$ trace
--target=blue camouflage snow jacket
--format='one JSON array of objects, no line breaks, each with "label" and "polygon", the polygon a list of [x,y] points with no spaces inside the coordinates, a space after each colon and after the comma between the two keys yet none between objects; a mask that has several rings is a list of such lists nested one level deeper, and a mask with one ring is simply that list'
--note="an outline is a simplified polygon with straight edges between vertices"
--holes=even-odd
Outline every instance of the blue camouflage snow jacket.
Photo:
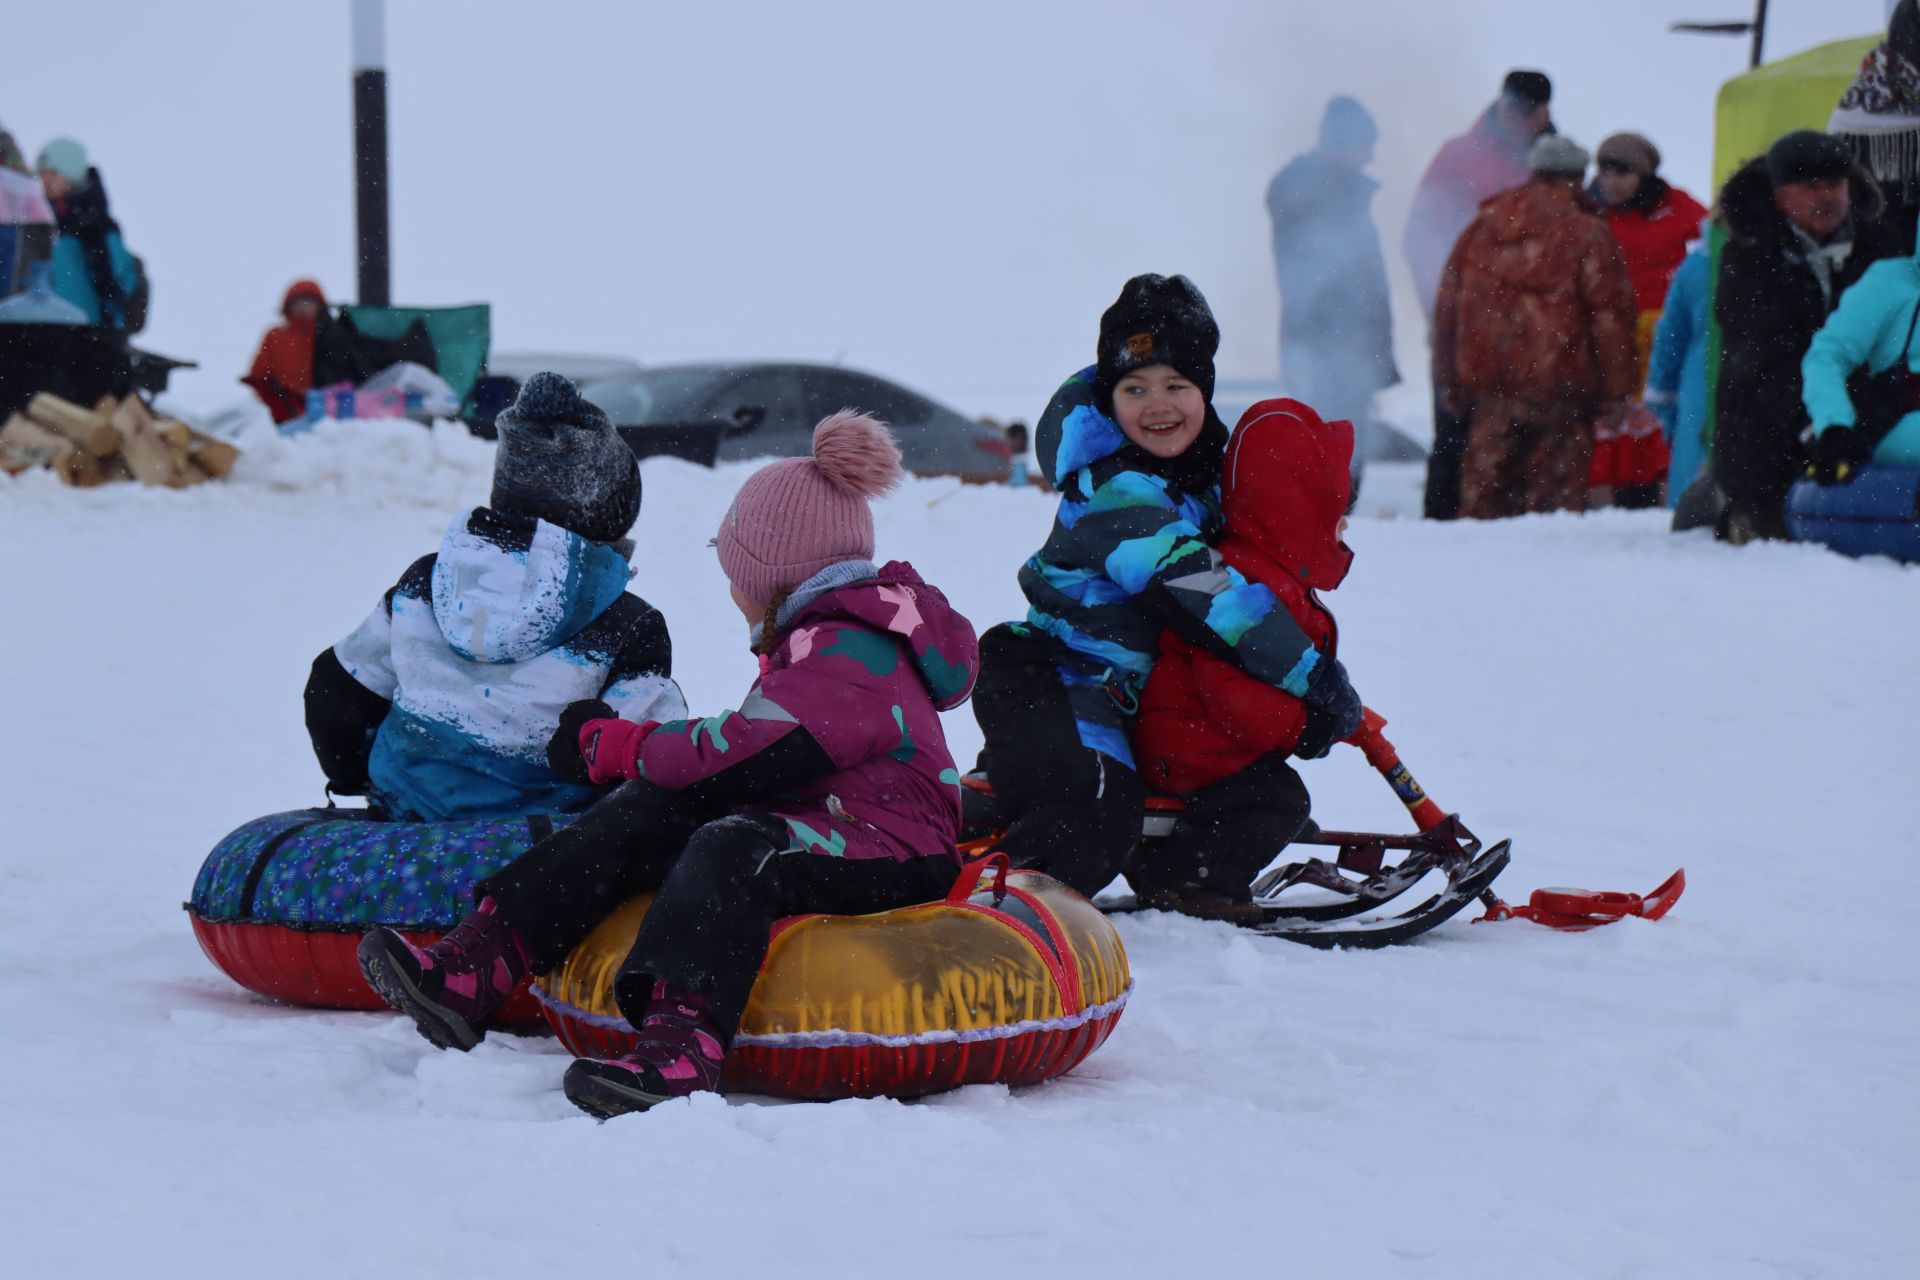
[{"label": "blue camouflage snow jacket", "polygon": [[[625,719],[665,721],[685,717],[687,705],[672,678],[670,640],[661,613],[625,589],[632,572],[623,553],[547,522],[478,508],[453,520],[439,551],[416,562],[358,628],[317,661],[308,690],[308,719],[323,766],[338,791],[362,790],[395,817],[431,821],[575,812],[591,804],[599,789],[562,779],[547,764],[546,746],[566,705],[600,697]],[[316,688],[326,698],[323,670],[331,658],[352,682],[335,702],[361,701],[379,714],[358,760],[350,745],[342,766],[337,731],[332,759],[316,726]],[[337,710],[321,707],[320,718],[344,719]],[[356,787],[355,765],[364,765],[364,788]]]},{"label": "blue camouflage snow jacket", "polygon": [[[1051,400],[1036,429],[1038,459],[1061,494],[1056,519],[1045,545],[1020,569],[1019,584],[1029,603],[1027,626],[1053,639],[1070,688],[1088,679],[1105,687],[1122,710],[1130,715],[1159,651],[1160,634],[1167,629],[1299,698],[1320,655],[1270,590],[1228,568],[1209,545],[1221,529],[1218,460],[1227,432],[1210,410],[1208,428],[1187,456],[1167,464],[1130,444],[1111,417],[1093,404],[1092,367],[1068,379]],[[1124,742],[1088,744],[1130,763]]]}]

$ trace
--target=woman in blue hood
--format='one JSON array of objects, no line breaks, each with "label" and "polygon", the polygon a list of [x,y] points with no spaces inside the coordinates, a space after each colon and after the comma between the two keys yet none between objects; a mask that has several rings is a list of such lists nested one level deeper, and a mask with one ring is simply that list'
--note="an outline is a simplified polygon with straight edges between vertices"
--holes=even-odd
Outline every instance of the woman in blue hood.
[{"label": "woman in blue hood", "polygon": [[438,551],[415,562],[355,631],[316,658],[305,693],[307,726],[331,792],[368,796],[373,805],[395,819],[437,821],[579,812],[599,790],[562,777],[547,764],[546,746],[569,703],[600,698],[617,716],[637,722],[678,720],[687,709],[671,673],[671,648],[663,615],[625,588],[632,575],[628,532],[639,514],[641,483],[636,459],[601,412],[558,374],[539,373],[498,420],[499,442],[490,504],[455,518]]}]

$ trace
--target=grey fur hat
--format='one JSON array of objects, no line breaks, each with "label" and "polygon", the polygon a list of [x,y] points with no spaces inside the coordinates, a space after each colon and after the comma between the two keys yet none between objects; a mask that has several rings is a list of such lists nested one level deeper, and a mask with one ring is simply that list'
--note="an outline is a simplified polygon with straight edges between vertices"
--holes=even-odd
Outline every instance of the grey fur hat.
[{"label": "grey fur hat", "polygon": [[524,382],[513,404],[496,419],[498,442],[490,506],[497,511],[543,519],[595,542],[610,543],[624,538],[639,515],[642,483],[636,459],[601,409],[584,399],[571,381],[553,372],[541,372]]},{"label": "grey fur hat", "polygon": [[1528,152],[1528,163],[1535,174],[1584,176],[1591,157],[1585,148],[1564,135],[1550,132],[1539,137]]}]

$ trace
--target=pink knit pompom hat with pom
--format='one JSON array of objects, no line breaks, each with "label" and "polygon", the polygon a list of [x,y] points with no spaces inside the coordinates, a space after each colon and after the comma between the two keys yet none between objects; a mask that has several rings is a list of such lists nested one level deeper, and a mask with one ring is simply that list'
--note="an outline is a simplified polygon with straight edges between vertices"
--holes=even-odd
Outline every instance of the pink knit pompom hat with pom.
[{"label": "pink knit pompom hat with pom", "polygon": [[745,597],[762,606],[797,587],[829,565],[846,560],[870,560],[874,553],[874,529],[870,501],[896,487],[902,475],[901,456],[886,425],[851,410],[844,410],[819,422],[812,436],[812,457],[785,459],[760,469],[744,483],[722,522],[715,543],[723,572]]}]

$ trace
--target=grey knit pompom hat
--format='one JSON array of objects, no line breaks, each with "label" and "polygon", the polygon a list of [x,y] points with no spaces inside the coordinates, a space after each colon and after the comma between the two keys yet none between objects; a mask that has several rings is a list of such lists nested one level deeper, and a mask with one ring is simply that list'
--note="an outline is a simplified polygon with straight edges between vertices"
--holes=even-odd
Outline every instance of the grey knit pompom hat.
[{"label": "grey knit pompom hat", "polygon": [[637,460],[601,409],[584,399],[571,381],[553,372],[542,372],[524,382],[513,404],[497,417],[498,444],[490,505],[497,511],[542,519],[596,542],[611,543],[625,537],[639,514],[642,487]]}]

